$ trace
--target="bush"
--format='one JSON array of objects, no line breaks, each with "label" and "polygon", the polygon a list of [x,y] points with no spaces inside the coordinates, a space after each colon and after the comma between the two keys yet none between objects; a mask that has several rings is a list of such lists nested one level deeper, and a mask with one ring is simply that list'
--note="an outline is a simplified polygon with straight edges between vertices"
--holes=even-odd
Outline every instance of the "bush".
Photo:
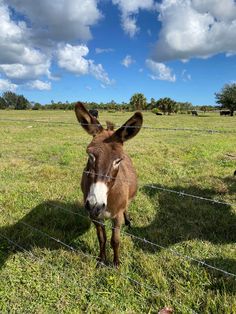
[{"label": "bush", "polygon": [[162,113],[158,108],[154,108],[150,111],[153,112],[151,113],[158,114],[162,115]]}]

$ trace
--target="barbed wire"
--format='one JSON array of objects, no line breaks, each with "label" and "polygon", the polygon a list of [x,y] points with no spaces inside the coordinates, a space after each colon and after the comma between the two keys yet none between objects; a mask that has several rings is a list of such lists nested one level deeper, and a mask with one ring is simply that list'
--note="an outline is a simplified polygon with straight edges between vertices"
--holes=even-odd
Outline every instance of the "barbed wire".
[{"label": "barbed wire", "polygon": [[[205,262],[183,254],[171,248],[168,248],[140,237],[134,235],[128,232],[122,231],[120,232],[126,235],[150,245],[163,249],[167,249],[174,254],[180,257],[197,263],[201,265],[223,273],[224,275],[231,276],[236,278],[236,274],[232,273],[216,267]],[[180,196],[190,197],[204,201],[210,202],[212,203],[230,206],[236,206],[236,204],[224,202],[219,200],[215,200],[205,197],[190,194],[183,191],[183,192],[165,188],[163,187],[152,184],[142,184],[142,187],[145,187],[158,190],[176,194]],[[236,132],[232,131],[215,130],[203,129],[179,128],[162,128],[146,126],[142,126],[141,128],[146,129],[154,130],[173,131],[184,131],[213,133],[219,133],[232,134],[236,133]],[[83,252],[65,243],[59,239],[55,238],[44,232],[24,222],[19,222],[24,225],[34,230],[64,246],[74,252],[79,253],[87,257],[92,258],[97,258],[97,257]],[[66,122],[60,121],[48,121],[42,120],[22,119],[18,120],[12,119],[0,119],[0,121],[4,121],[29,122],[57,124],[73,125],[77,125],[77,123]],[[126,275],[121,274],[121,276],[129,280],[138,285],[144,286],[143,284],[136,280]],[[72,211],[66,209],[61,206],[56,205],[52,204],[54,207],[58,207],[71,213],[84,217],[88,219],[88,217]],[[94,173],[97,175],[112,179],[116,179],[115,178],[108,176]],[[153,291],[154,287],[149,287],[148,289],[146,285],[144,287],[149,290]],[[93,220],[103,225],[106,225],[100,221]],[[110,269],[114,270],[112,267],[106,266]],[[129,127],[132,128],[139,128],[141,127]],[[116,126],[121,128],[121,125]],[[84,172],[88,174],[87,170]],[[111,228],[116,229],[115,226]],[[80,124],[83,125],[89,125],[87,124]],[[17,245],[19,248],[21,246]],[[0,236],[4,236],[0,234]],[[11,243],[14,244],[14,242]]]},{"label": "barbed wire", "polygon": [[[208,129],[188,128],[174,128],[160,127],[156,127],[145,125],[141,126],[125,126],[125,128],[139,129],[143,129],[161,131],[183,131],[196,132],[212,134],[236,134],[236,131],[232,130],[231,131],[221,130]],[[42,120],[24,119],[5,119],[1,118],[0,121],[24,122],[28,122],[43,123],[52,124],[73,125],[78,125],[78,123],[68,122],[62,121]],[[79,123],[82,126],[87,126],[91,124],[85,123]],[[101,126],[106,127],[106,124],[97,124],[97,126]],[[117,125],[114,127],[118,128],[124,126],[122,125]]]},{"label": "barbed wire", "polygon": [[[30,251],[27,250],[22,246],[18,243],[15,242],[11,239],[4,235],[5,234],[0,233],[0,237],[1,237],[6,240],[11,244],[19,249],[24,252],[31,257],[32,257],[37,260],[41,263],[45,262],[44,261],[43,259],[37,256]],[[81,284],[80,282],[76,281],[76,286],[78,286],[86,291],[87,293],[92,294],[92,290],[87,288],[82,285]],[[58,270],[57,270],[61,277],[65,278],[63,279],[68,279],[67,275]],[[46,265],[49,266],[54,272],[54,266],[49,263]],[[31,266],[31,263],[26,260],[29,265]],[[107,304],[107,302],[106,298],[105,301],[103,298],[103,302],[104,300]],[[114,304],[110,303],[108,304],[112,304],[112,305]]]},{"label": "barbed wire", "polygon": [[[231,276],[235,278],[236,278],[236,274],[227,271],[209,264],[201,260],[192,257],[181,253],[174,249],[160,245],[161,244],[156,243],[132,234],[132,233],[124,231],[120,229],[121,234],[123,234],[131,237],[147,244],[149,244],[159,248],[167,250],[183,259],[189,260],[197,263],[201,265],[212,269],[216,271],[218,271],[224,274],[224,275]],[[69,210],[62,206],[53,204],[54,203],[49,202],[53,207],[61,209],[67,212],[72,213],[81,217],[89,219],[88,216],[83,215],[77,212],[76,212]],[[103,222],[99,220],[94,219],[90,219],[94,222],[98,223],[103,226],[107,225]],[[111,226],[112,229],[118,229],[118,228]]]},{"label": "barbed wire", "polygon": [[[137,280],[132,278],[129,276],[123,273],[119,270],[104,263],[98,260],[96,256],[89,254],[85,253],[81,250],[76,249],[73,247],[65,243],[59,239],[54,237],[43,231],[27,223],[20,221],[18,221],[18,223],[28,227],[33,230],[54,241],[69,249],[74,253],[78,253],[88,258],[96,259],[96,263],[109,269],[116,272],[117,274],[130,281],[134,284],[146,289],[150,291],[153,295],[154,296],[162,296],[163,294],[154,287],[146,284],[144,284]],[[17,243],[16,243],[1,233],[0,232],[0,236],[1,236],[13,244],[15,244],[17,247],[26,252],[32,257],[36,257],[37,258],[32,252],[29,252],[23,247]],[[183,305],[186,309],[190,310],[192,314],[198,314],[197,312],[185,305]],[[172,300],[172,302],[180,306],[182,306],[182,304]],[[9,214],[4,213],[4,215],[9,217],[10,218]],[[75,214],[76,213],[68,210],[68,212]],[[91,293],[88,289],[84,287],[84,289]],[[85,216],[84,216],[82,217],[89,218]],[[3,213],[3,212],[1,209],[1,213]],[[134,292],[136,294],[137,294],[135,290]]]},{"label": "barbed wire", "polygon": [[[166,188],[152,184],[149,184],[141,183],[139,187],[139,188],[146,187],[150,188],[151,189],[155,189],[168,192],[171,193],[177,194],[180,196],[184,196],[193,198],[217,204],[225,205],[230,206],[236,206],[236,203],[230,203],[218,200],[216,200],[209,198],[196,195],[184,192],[185,191],[178,191]],[[91,171],[85,170],[83,172],[88,175],[90,174],[93,175],[104,178],[115,180],[117,180],[117,177],[114,177],[97,173]],[[125,179],[120,179],[121,183],[122,182],[132,183],[129,180]]]},{"label": "barbed wire", "polygon": [[[89,254],[83,252],[82,250],[76,249],[70,245],[69,245],[57,238],[52,236],[45,232],[29,224],[22,221],[18,221],[18,223],[30,228],[31,229],[52,240],[67,248],[75,253],[77,253],[81,254],[86,257],[89,258],[95,259],[98,265],[105,266],[113,271],[115,270],[115,271],[123,277],[127,279],[133,283],[147,289],[151,291],[154,291],[156,288],[142,283],[119,271],[115,268],[112,267],[108,265],[106,265],[102,262],[98,260],[97,256],[96,256]],[[161,295],[161,294],[158,290],[156,295]],[[5,213],[4,214],[9,217],[10,216]],[[69,212],[74,214],[74,212],[71,211]],[[2,213],[3,213],[2,209],[1,212]],[[83,217],[87,218],[86,216]]]},{"label": "barbed wire", "polygon": [[147,187],[152,189],[156,189],[161,191],[165,191],[169,193],[172,193],[177,194],[180,196],[184,196],[193,198],[209,202],[214,204],[218,204],[230,206],[236,206],[236,203],[230,203],[222,201],[212,199],[204,197],[191,194],[187,193],[183,191],[178,191],[170,189],[164,188],[163,187],[151,184],[145,184],[142,186]]}]

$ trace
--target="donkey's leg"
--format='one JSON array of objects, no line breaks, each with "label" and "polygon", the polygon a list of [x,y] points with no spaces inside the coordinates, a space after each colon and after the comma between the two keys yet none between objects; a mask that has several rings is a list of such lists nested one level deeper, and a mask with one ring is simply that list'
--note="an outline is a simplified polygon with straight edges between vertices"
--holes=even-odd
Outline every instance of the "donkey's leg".
[{"label": "donkey's leg", "polygon": [[120,237],[120,230],[123,220],[123,212],[122,212],[114,219],[113,220],[113,227],[111,241],[111,245],[113,249],[114,253],[114,258],[113,262],[114,266],[118,268],[119,266],[119,255]]},{"label": "donkey's leg", "polygon": [[126,209],[124,212],[124,215],[125,225],[129,227],[130,229],[131,227],[131,219]]},{"label": "donkey's leg", "polygon": [[94,222],[94,223],[96,227],[98,239],[99,240],[100,252],[99,257],[98,257],[100,262],[105,263],[106,261],[106,234],[105,227],[104,225],[99,223],[100,222]]}]

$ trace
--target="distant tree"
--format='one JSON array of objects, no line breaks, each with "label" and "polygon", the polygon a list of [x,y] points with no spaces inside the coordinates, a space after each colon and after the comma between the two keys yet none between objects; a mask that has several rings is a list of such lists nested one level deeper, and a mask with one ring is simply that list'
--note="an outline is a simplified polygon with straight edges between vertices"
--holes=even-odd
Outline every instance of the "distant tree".
[{"label": "distant tree", "polygon": [[150,102],[148,105],[149,108],[147,109],[153,110],[151,109],[155,108],[156,105],[156,101],[153,97],[152,99],[151,97]]},{"label": "distant tree", "polygon": [[5,101],[3,97],[0,97],[0,109],[6,109],[7,107],[6,101]]},{"label": "distant tree", "polygon": [[232,83],[234,84],[226,84],[219,93],[215,93],[216,101],[217,103],[222,105],[222,108],[226,108],[230,110],[230,115],[233,116],[234,112],[236,109],[236,83]]},{"label": "distant tree", "polygon": [[193,109],[193,105],[189,102],[178,102],[178,105],[179,111],[184,112],[185,112],[189,111]]},{"label": "distant tree", "polygon": [[6,108],[10,108],[14,109],[15,108],[17,104],[18,96],[16,93],[9,91],[7,91],[2,94],[2,98],[4,99],[6,106]]},{"label": "distant tree", "polygon": [[30,103],[23,95],[19,95],[17,98],[17,101],[15,107],[16,110],[25,110],[30,108],[31,106],[30,107]]},{"label": "distant tree", "polygon": [[42,107],[43,106],[39,103],[34,103],[34,106],[33,104],[32,110],[40,110]]},{"label": "distant tree", "polygon": [[157,108],[163,112],[165,115],[166,113],[170,114],[174,112],[175,112],[176,108],[177,108],[176,106],[176,102],[170,98],[166,97],[165,98],[161,98],[156,102],[157,106]]},{"label": "distant tree", "polygon": [[145,97],[142,93],[137,93],[133,95],[130,100],[130,107],[135,110],[142,110],[146,109],[147,105],[147,101]]},{"label": "distant tree", "polygon": [[200,106],[200,108],[199,109],[205,113],[206,113],[206,112],[208,109],[208,107],[206,106]]}]

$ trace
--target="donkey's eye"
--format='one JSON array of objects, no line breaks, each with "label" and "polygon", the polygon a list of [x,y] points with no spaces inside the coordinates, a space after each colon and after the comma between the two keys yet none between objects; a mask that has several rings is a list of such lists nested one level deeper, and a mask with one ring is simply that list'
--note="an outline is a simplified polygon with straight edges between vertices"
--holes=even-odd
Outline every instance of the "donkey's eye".
[{"label": "donkey's eye", "polygon": [[92,153],[89,153],[89,162],[90,160],[93,164],[94,163],[96,158],[95,157]]},{"label": "donkey's eye", "polygon": [[115,159],[113,162],[113,168],[118,168],[120,164],[120,163],[122,160],[122,158],[117,158],[119,159]]}]

